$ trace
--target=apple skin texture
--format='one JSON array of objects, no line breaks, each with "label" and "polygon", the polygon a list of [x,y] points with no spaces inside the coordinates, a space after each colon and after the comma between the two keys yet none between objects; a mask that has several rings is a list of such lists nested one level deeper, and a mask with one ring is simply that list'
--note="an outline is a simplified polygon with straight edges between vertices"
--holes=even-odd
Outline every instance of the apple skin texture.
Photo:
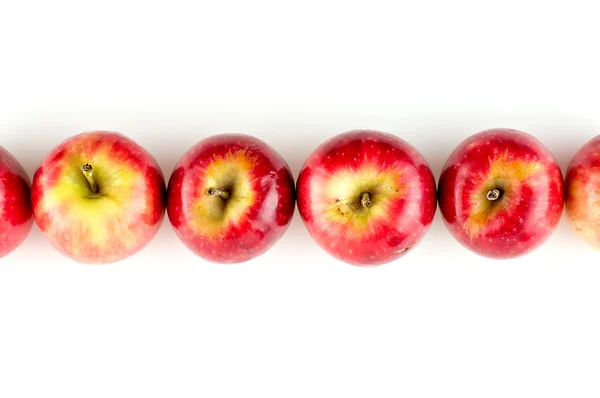
[{"label": "apple skin texture", "polygon": [[[66,140],[48,154],[35,173],[32,188],[32,201],[35,220],[42,231],[59,251],[77,262],[97,264],[117,262],[141,250],[156,234],[164,217],[165,205],[165,183],[163,175],[155,159],[134,141],[118,133],[98,131],[79,134]],[[86,163],[93,166],[93,175],[99,191],[94,193],[82,171],[82,166]]]},{"label": "apple skin texture", "polygon": [[[285,160],[272,148],[257,138],[242,134],[221,134],[202,140],[185,153],[176,166],[169,180],[167,209],[169,218],[178,237],[195,254],[209,261],[221,263],[237,263],[247,261],[265,252],[275,244],[287,230],[293,216],[295,204],[295,192],[293,176]],[[209,194],[218,189],[227,192],[228,198]]]},{"label": "apple skin texture", "polygon": [[563,211],[563,181],[561,171],[550,151],[534,137],[523,132],[507,129],[490,129],[473,135],[465,140],[453,151],[443,168],[438,187],[439,204],[446,226],[453,236],[463,245],[478,254],[493,258],[513,258],[529,252],[543,244],[556,228]]},{"label": "apple skin texture", "polygon": [[396,136],[382,132],[366,130],[356,130],[337,135],[320,145],[307,159],[300,173],[298,181],[298,206],[301,217],[315,242],[331,255],[350,264],[365,266],[374,266],[392,261],[406,254],[423,238],[432,223],[437,205],[435,179],[426,161],[414,147]]},{"label": "apple skin texture", "polygon": [[6,256],[22,243],[28,235],[32,227],[33,222],[30,198],[30,183],[29,178],[23,168],[19,163],[10,153],[0,146],[0,258]]},{"label": "apple skin texture", "polygon": [[600,136],[596,136],[589,141],[577,152],[567,168],[565,183],[565,205],[572,226],[581,237],[593,246],[600,250]]}]

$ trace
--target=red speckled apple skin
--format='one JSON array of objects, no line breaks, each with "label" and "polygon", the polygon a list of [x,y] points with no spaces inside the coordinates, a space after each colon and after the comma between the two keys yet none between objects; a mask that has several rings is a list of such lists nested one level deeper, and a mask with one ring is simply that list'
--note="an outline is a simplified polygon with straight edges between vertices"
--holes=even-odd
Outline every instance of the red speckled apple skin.
[{"label": "red speckled apple skin", "polygon": [[[195,144],[178,162],[169,180],[167,209],[169,218],[178,236],[186,246],[196,254],[210,261],[222,263],[235,263],[247,261],[265,252],[275,244],[287,230],[293,216],[295,205],[295,190],[293,176],[285,160],[272,148],[257,138],[242,134],[223,134],[210,137]],[[207,198],[209,188],[227,188],[231,190],[231,197],[226,204],[221,203],[221,198]],[[226,186],[212,186],[223,180]]]},{"label": "red speckled apple skin", "polygon": [[[164,218],[166,193],[166,187],[161,169],[151,154],[133,140],[117,132],[95,131],[78,134],[69,138],[50,151],[35,172],[32,187],[32,201],[35,221],[41,230],[57,250],[77,262],[93,264],[104,264],[122,260],[142,250],[156,234]],[[88,184],[82,174],[81,166],[86,163],[92,164],[99,180],[100,194],[91,197]]]},{"label": "red speckled apple skin", "polygon": [[[561,171],[552,154],[542,143],[529,134],[509,129],[492,129],[475,134],[464,141],[452,152],[443,169],[440,179],[438,192],[440,209],[448,230],[464,246],[481,255],[493,258],[513,258],[532,251],[546,241],[558,224],[563,210],[563,181]],[[503,196],[496,204],[490,204],[486,196],[489,191],[498,187],[502,188]]]},{"label": "red speckled apple skin", "polygon": [[600,136],[596,136],[590,140],[577,152],[568,166],[565,182],[565,203],[571,224],[577,233],[593,246],[600,250]]},{"label": "red speckled apple skin", "polygon": [[[298,206],[301,216],[313,239],[332,256],[354,265],[371,266],[387,263],[404,255],[418,243],[430,228],[437,207],[435,180],[427,162],[415,148],[395,135],[369,130],[355,130],[338,135],[321,144],[307,159],[299,175],[298,184]],[[373,204],[368,210],[352,208],[355,198],[364,191],[370,192]],[[351,202],[350,210],[345,209],[344,202]]]},{"label": "red speckled apple skin", "polygon": [[0,146],[0,257],[4,257],[11,252],[23,242],[30,232],[33,222],[30,198],[30,181],[24,169],[14,157],[4,148]]}]

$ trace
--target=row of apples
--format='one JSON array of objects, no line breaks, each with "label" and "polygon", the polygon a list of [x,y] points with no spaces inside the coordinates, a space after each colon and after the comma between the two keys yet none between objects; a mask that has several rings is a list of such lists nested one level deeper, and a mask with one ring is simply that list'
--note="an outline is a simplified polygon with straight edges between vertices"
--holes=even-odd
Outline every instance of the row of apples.
[{"label": "row of apples", "polygon": [[480,255],[497,258],[515,258],[540,246],[551,234],[560,220],[565,202],[574,229],[593,244],[600,244],[600,137],[592,138],[574,157],[566,173],[565,185],[561,171],[549,149],[528,133],[506,129],[490,129],[468,137],[450,154],[437,185],[428,163],[416,149],[398,136],[371,130],[355,130],[337,135],[324,142],[307,158],[296,183],[286,161],[272,148],[256,137],[240,134],[213,135],[197,143],[179,160],[167,184],[156,160],[138,144],[120,133],[101,131],[83,133],[70,138],[54,148],[38,166],[31,184],[26,172],[16,159],[0,146],[0,258],[8,254],[25,240],[34,221],[56,249],[77,262],[101,264],[119,261],[141,250],[154,237],[164,217],[165,209],[178,237],[194,253],[210,261],[229,263],[247,261],[265,252],[281,238],[289,226],[296,206],[313,240],[333,256],[348,263],[365,266],[383,264],[405,255],[423,238],[432,223],[438,202],[447,228],[459,242]]}]

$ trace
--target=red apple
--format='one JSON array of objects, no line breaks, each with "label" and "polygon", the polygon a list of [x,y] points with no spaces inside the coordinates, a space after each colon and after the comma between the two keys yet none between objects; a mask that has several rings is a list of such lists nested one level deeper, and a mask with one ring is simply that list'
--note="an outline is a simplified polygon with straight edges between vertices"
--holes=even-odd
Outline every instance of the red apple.
[{"label": "red apple", "polygon": [[24,169],[19,163],[10,153],[0,146],[0,258],[5,256],[11,252],[25,240],[31,229],[33,222],[30,198],[30,184],[29,179]]},{"label": "red apple", "polygon": [[151,240],[158,230],[164,215],[165,203],[165,184],[163,175],[155,159],[134,141],[118,133],[98,131],[80,134],[66,140],[48,154],[35,173],[32,188],[32,200],[35,219],[40,228],[58,250],[74,260],[85,263],[107,263],[121,260],[139,251]]},{"label": "red apple", "polygon": [[540,246],[551,234],[559,222],[563,208],[563,183],[561,171],[552,154],[533,136],[519,131],[507,129],[491,129],[476,134],[466,139],[452,152],[443,169],[439,182],[438,193],[440,208],[445,222],[452,235],[464,246],[481,255],[494,258],[512,258],[526,253]]},{"label": "red apple", "polygon": [[414,147],[394,135],[376,131],[356,130],[337,135],[320,145],[307,159],[300,173],[298,181],[298,208],[312,238],[331,255],[343,261],[356,265],[376,265],[386,263],[403,256],[419,242],[428,230],[432,222],[436,208],[435,180],[427,163]]},{"label": "red apple", "polygon": [[600,249],[600,136],[597,136],[586,143],[576,154],[569,165],[567,171],[565,184],[566,200],[566,208],[572,225],[579,235],[596,248]]},{"label": "red apple", "polygon": [[284,235],[293,216],[295,201],[294,181],[288,165],[275,150],[262,141],[251,136],[239,134],[216,135],[201,141],[185,153],[176,166],[170,178],[168,189],[168,215],[179,239],[197,255],[214,262],[235,263],[249,260],[265,252]]}]

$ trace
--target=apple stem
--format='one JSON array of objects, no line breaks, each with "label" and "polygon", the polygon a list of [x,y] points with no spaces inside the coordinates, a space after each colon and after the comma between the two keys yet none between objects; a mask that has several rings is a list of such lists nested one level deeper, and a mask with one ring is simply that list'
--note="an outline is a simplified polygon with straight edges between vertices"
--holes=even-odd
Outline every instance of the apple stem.
[{"label": "apple stem", "polygon": [[361,203],[364,208],[369,208],[373,205],[372,204],[371,196],[369,192],[364,192],[362,195],[361,199]]},{"label": "apple stem", "polygon": [[498,189],[494,189],[487,192],[486,198],[491,201],[495,201],[500,198],[501,194],[500,190]]},{"label": "apple stem", "polygon": [[85,177],[89,184],[90,189],[93,193],[97,193],[98,191],[98,187],[94,179],[92,169],[93,171],[93,168],[90,164],[86,163],[81,168],[82,171]]},{"label": "apple stem", "polygon": [[218,188],[209,188],[208,192],[208,195],[213,196],[218,196],[225,200],[226,200],[230,198],[230,196],[229,192],[226,191]]}]

